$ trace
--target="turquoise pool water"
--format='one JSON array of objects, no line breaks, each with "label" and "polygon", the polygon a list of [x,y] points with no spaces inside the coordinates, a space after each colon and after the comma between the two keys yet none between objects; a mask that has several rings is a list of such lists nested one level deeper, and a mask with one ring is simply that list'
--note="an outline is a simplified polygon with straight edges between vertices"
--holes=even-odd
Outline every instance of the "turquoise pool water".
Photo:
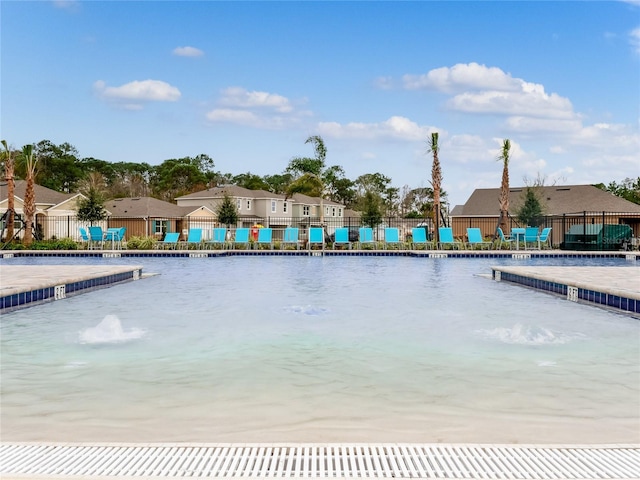
[{"label": "turquoise pool water", "polygon": [[[10,264],[135,263],[161,275],[2,315],[0,324],[1,424],[3,441],[23,441],[360,442],[413,442],[628,443],[640,441],[640,322],[630,317],[485,278],[493,265],[524,264],[510,259],[435,259],[376,257],[233,257],[229,258],[13,259]],[[623,260],[533,260],[525,264],[571,264],[630,265]]]}]

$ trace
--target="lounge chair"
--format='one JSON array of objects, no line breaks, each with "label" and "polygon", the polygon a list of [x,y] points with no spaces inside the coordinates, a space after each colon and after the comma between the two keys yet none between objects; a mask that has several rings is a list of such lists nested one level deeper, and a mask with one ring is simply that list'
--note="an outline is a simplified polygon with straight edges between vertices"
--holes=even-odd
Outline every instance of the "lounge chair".
[{"label": "lounge chair", "polygon": [[415,250],[417,246],[424,245],[425,250],[426,249],[431,247],[431,242],[427,238],[427,230],[423,227],[414,227],[412,230],[412,237],[411,248]]},{"label": "lounge chair", "polygon": [[542,231],[538,238],[538,249],[542,249],[542,245],[546,245],[549,249],[550,247],[551,249],[550,240],[551,242],[550,235],[552,229],[551,227],[547,227],[542,230]]},{"label": "lounge chair", "polygon": [[359,230],[358,248],[362,248],[365,245],[371,245],[375,248],[376,243],[373,237],[373,229],[370,227],[361,227]]},{"label": "lounge chair", "polygon": [[79,227],[79,230],[81,241],[86,245],[87,249],[91,249],[92,245],[91,244],[91,239],[87,231],[84,227]]},{"label": "lounge chair", "polygon": [[166,249],[164,248],[175,249],[178,245],[180,236],[180,232],[167,232],[163,240],[156,243],[156,248],[159,249]]},{"label": "lounge chair", "polygon": [[324,249],[324,229],[320,227],[310,227],[308,231],[308,237],[307,248],[312,249],[314,245],[319,246]]},{"label": "lounge chair", "polygon": [[399,237],[399,228],[386,227],[384,233],[384,248],[386,249],[390,246],[395,245],[398,249],[402,249],[402,244]]},{"label": "lounge chair", "polygon": [[264,228],[260,228],[258,232],[258,238],[255,244],[255,248],[259,249],[263,246],[269,246],[269,249],[273,249],[272,236],[272,228],[266,227]]},{"label": "lounge chair", "polygon": [[468,247],[472,249],[477,246],[481,248],[481,249],[485,247],[490,248],[493,242],[488,242],[484,241],[480,228],[467,228],[467,237],[468,243],[467,241]]},{"label": "lounge chair", "polygon": [[453,236],[453,232],[451,227],[439,227],[439,239],[438,248],[443,250],[445,246],[451,246],[452,249],[459,249],[465,244],[455,241]]},{"label": "lounge chair", "polygon": [[97,226],[89,226],[89,235],[91,242],[92,248],[98,248],[102,249],[104,244],[104,233],[101,227]]},{"label": "lounge chair", "polygon": [[196,250],[202,247],[202,229],[198,228],[189,229],[187,240],[182,244],[187,248],[193,245]]},{"label": "lounge chair", "polygon": [[281,244],[283,249],[289,245],[294,245],[297,251],[300,245],[299,240],[299,229],[296,227],[287,227],[284,232],[283,236],[283,240]]},{"label": "lounge chair", "polygon": [[348,227],[340,227],[336,229],[334,234],[335,236],[333,244],[334,251],[337,245],[347,245],[347,249],[351,249],[351,243],[349,239],[349,231]]},{"label": "lounge chair", "polygon": [[235,234],[234,241],[233,239],[232,246],[234,250],[237,245],[244,245],[247,249],[249,246],[249,241],[250,229],[245,227],[241,227],[236,229]]},{"label": "lounge chair", "polygon": [[537,227],[526,227],[525,230],[524,240],[525,248],[526,249],[529,244],[538,245],[539,231]]},{"label": "lounge chair", "polygon": [[498,227],[497,230],[499,243],[498,248],[501,248],[503,243],[507,243],[510,246],[514,239],[512,238],[506,238],[502,229],[503,228]]},{"label": "lounge chair", "polygon": [[223,227],[217,227],[212,229],[212,238],[206,243],[212,247],[220,247],[224,250],[227,246],[227,228]]}]

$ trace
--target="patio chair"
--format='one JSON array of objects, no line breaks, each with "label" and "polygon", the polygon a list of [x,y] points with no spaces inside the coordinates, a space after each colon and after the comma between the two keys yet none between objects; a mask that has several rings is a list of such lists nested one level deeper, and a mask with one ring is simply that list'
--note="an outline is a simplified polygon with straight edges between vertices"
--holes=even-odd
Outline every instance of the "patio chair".
[{"label": "patio chair", "polygon": [[96,249],[99,244],[99,248],[102,249],[104,244],[104,232],[100,226],[89,226],[89,235],[92,247]]},{"label": "patio chair", "polygon": [[310,227],[308,231],[308,236],[309,236],[307,244],[307,248],[310,249],[315,245],[320,245],[320,247],[324,249],[324,229],[320,227]]},{"label": "patio chair", "polygon": [[220,247],[224,250],[227,246],[227,228],[223,227],[217,227],[212,229],[212,238],[206,243],[212,247]]},{"label": "patio chair", "polygon": [[501,227],[497,227],[498,239],[499,243],[497,248],[501,248],[503,243],[507,243],[510,246],[514,239],[505,237],[504,233]]},{"label": "patio chair", "polygon": [[452,249],[459,249],[465,245],[460,242],[456,241],[453,236],[453,232],[451,227],[439,227],[439,239],[438,248],[443,250],[445,246],[451,246]]},{"label": "patio chair", "polygon": [[122,248],[122,241],[124,240],[124,236],[126,231],[126,227],[119,227],[115,228],[108,228],[104,236],[104,241],[111,244],[111,249],[115,248],[120,249]]},{"label": "patio chair", "polygon": [[431,243],[427,237],[427,230],[423,227],[413,227],[412,230],[412,236],[411,249],[417,249],[416,247],[420,245],[424,245],[425,250],[426,249],[431,247]]},{"label": "patio chair", "polygon": [[283,249],[288,245],[294,245],[297,251],[300,247],[299,238],[299,229],[296,227],[287,227],[284,232],[283,236],[283,240],[281,244]]},{"label": "patio chair", "polygon": [[525,250],[529,244],[538,245],[538,243],[539,231],[537,227],[526,227],[525,229],[524,240]]},{"label": "patio chair", "polygon": [[399,228],[387,227],[384,232],[384,250],[391,246],[395,245],[398,249],[402,249],[402,244],[399,237]]},{"label": "patio chair", "polygon": [[358,248],[362,248],[365,245],[371,245],[375,247],[376,242],[373,237],[373,229],[370,227],[360,227],[359,230]]},{"label": "patio chair", "polygon": [[186,242],[183,242],[183,246],[188,249],[190,246],[194,246],[195,249],[198,249],[202,247],[202,235],[203,233],[201,228],[195,228],[193,229],[189,229],[187,238]]},{"label": "patio chair", "polygon": [[269,246],[269,249],[273,250],[272,235],[272,228],[268,227],[260,228],[258,232],[258,238],[255,244],[255,248],[259,249],[263,246]]},{"label": "patio chair", "polygon": [[467,228],[467,237],[468,243],[467,241],[468,247],[472,249],[477,246],[481,248],[487,247],[487,249],[491,247],[492,242],[488,242],[484,241],[480,228]]},{"label": "patio chair", "polygon": [[82,243],[86,245],[87,249],[91,249],[91,239],[87,231],[84,227],[79,227],[80,238],[81,238]]},{"label": "patio chair", "polygon": [[234,239],[232,243],[232,248],[235,249],[236,245],[244,245],[247,249],[249,246],[249,241],[250,229],[245,227],[241,227],[236,229]]},{"label": "patio chair", "polygon": [[156,249],[166,249],[164,248],[174,249],[178,246],[180,234],[179,232],[167,232],[163,240],[156,243]]},{"label": "patio chair", "polygon": [[517,227],[519,228],[512,228],[510,234],[512,240],[516,242],[516,249],[519,249],[520,243],[524,241],[526,229],[525,228],[521,228]]},{"label": "patio chair", "polygon": [[542,249],[542,245],[546,245],[547,248],[551,248],[551,244],[550,234],[552,229],[551,227],[547,227],[542,230],[542,231],[538,238],[538,249]]},{"label": "patio chair", "polygon": [[351,249],[351,243],[349,239],[349,231],[348,227],[340,227],[335,230],[334,234],[335,236],[333,244],[334,251],[337,245],[347,245],[347,249]]}]

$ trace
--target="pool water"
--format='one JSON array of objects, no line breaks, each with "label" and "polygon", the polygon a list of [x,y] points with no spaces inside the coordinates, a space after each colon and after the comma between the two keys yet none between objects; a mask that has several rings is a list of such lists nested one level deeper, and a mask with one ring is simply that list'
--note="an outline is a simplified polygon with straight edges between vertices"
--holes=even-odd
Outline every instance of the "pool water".
[{"label": "pool water", "polygon": [[440,259],[373,257],[252,257],[217,258],[13,259],[6,264],[64,264],[135,263],[159,275],[3,315],[0,323],[1,423],[3,441],[250,442],[405,442],[640,443],[640,322],[634,318],[486,278],[495,264],[559,265],[568,264],[630,265],[623,260],[581,260]]}]

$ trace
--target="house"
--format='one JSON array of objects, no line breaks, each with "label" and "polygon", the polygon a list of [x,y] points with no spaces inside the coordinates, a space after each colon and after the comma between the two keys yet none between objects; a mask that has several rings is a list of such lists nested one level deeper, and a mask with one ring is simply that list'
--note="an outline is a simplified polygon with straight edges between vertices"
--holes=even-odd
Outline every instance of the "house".
[{"label": "house", "polygon": [[[34,222],[36,231],[39,238],[73,238],[77,240],[79,224],[75,218],[77,214],[77,201],[81,198],[85,198],[81,193],[63,193],[35,184],[34,188],[36,205],[36,212]],[[16,214],[15,229],[18,233],[16,238],[22,238],[24,231],[19,230],[23,228],[24,212],[24,202],[27,181],[22,180],[16,180],[14,194],[14,209]],[[2,236],[4,236],[6,223],[4,216],[8,208],[8,193],[7,182],[3,180],[0,184],[0,214],[2,218],[0,225]],[[67,221],[60,221],[63,217],[67,217]]]},{"label": "house", "polygon": [[338,203],[327,199],[322,199],[319,197],[312,197],[298,193],[292,196],[293,203],[292,208],[292,213],[297,227],[319,226],[323,221],[328,227],[329,234],[336,228],[344,225],[344,215],[345,209],[344,205]]},{"label": "house", "polygon": [[[605,224],[629,224],[635,237],[640,236],[640,205],[628,201],[591,185],[556,185],[552,186],[534,187],[541,204],[544,216],[543,225],[552,227],[552,243],[560,243],[572,224],[600,223]],[[467,227],[480,227],[485,238],[494,235],[499,219],[499,188],[491,189],[475,189],[465,204],[456,206],[449,214],[455,237],[463,238]],[[510,215],[515,217],[515,213],[524,203],[526,187],[515,187],[510,189]],[[512,218],[507,223],[515,225],[515,218]]]},{"label": "house", "polygon": [[217,226],[215,213],[206,206],[180,206],[151,197],[133,197],[131,198],[118,198],[105,202],[105,207],[111,214],[108,220],[108,227],[126,227],[126,238],[133,236],[154,236],[161,240],[166,232],[180,232],[186,240],[189,228],[203,228],[203,238],[209,239],[213,227]]}]

